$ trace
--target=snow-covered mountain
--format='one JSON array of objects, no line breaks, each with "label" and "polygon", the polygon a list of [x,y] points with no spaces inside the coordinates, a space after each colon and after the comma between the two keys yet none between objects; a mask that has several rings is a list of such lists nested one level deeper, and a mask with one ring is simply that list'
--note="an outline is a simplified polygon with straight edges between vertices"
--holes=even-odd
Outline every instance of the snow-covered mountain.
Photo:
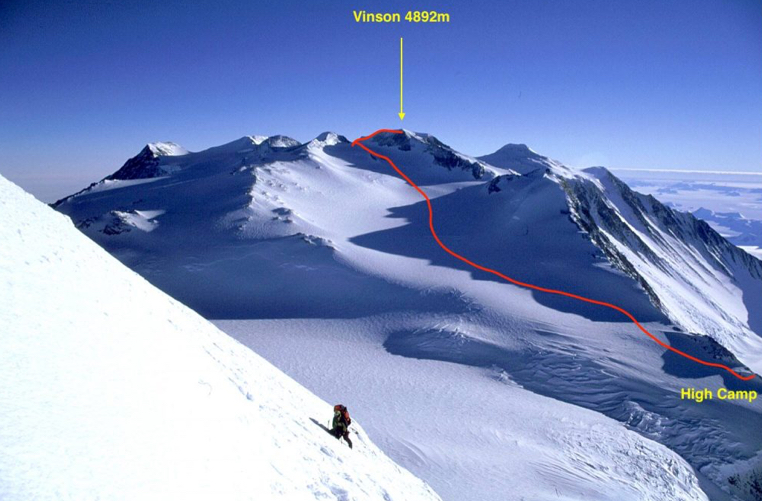
[{"label": "snow-covered mountain", "polygon": [[77,231],[69,221],[0,176],[0,304],[0,326],[0,500],[119,499],[132,500],[205,499],[240,499],[433,500],[440,499],[429,487],[386,457],[357,424],[354,450],[327,434],[324,425],[332,416],[332,408],[257,355],[142,279]]},{"label": "snow-covered mountain", "polygon": [[[212,319],[306,319],[362,321],[367,337],[393,354],[498,370],[527,391],[605,414],[680,454],[694,467],[703,490],[713,499],[756,499],[754,483],[762,481],[762,440],[757,431],[762,423],[761,403],[710,402],[701,405],[678,398],[682,387],[762,389],[758,378],[746,383],[719,369],[708,368],[664,350],[615,311],[517,287],[473,269],[444,253],[428,234],[428,214],[420,195],[390,170],[389,165],[331,132],[303,144],[287,137],[247,137],[194,154],[174,146],[150,145],[113,175],[54,205],[86,234],[161,289]],[[364,144],[389,158],[432,197],[437,233],[454,251],[519,280],[612,303],[628,310],[664,342],[706,361],[725,364],[744,374],[762,371],[762,263],[730,244],[705,223],[635,192],[602,167],[576,172],[521,145],[508,145],[480,159],[456,151],[430,135],[408,132],[379,134]],[[426,479],[432,470],[424,452],[420,465],[396,445],[383,427],[374,424],[371,431],[390,438],[391,455]],[[308,373],[281,357],[299,358],[299,348],[270,352],[304,385],[320,379],[314,370]],[[232,327],[253,346],[267,350],[258,336],[244,336],[239,325]],[[684,499],[673,493],[632,499]]]},{"label": "snow-covered mountain", "polygon": [[[595,167],[570,175],[548,160],[539,171],[543,174],[529,183],[533,188],[546,183],[558,185],[565,193],[571,218],[601,252],[613,267],[625,273],[639,284],[652,303],[676,325],[689,332],[708,335],[730,351],[757,373],[762,372],[762,311],[756,305],[762,304],[762,262],[725,240],[704,221],[689,214],[670,209],[652,196],[637,194],[605,168]],[[499,156],[504,149],[488,157],[505,168],[516,164],[510,157],[504,161]],[[490,184],[492,191],[500,191],[502,177]],[[525,190],[503,182],[513,190],[506,195],[514,199],[516,191]],[[532,161],[537,162],[537,154],[529,153]],[[530,200],[528,204],[541,204],[541,200]]]},{"label": "snow-covered mountain", "polygon": [[[653,197],[637,194],[603,167],[576,173],[522,145],[508,145],[480,160],[458,153],[429,135],[409,132],[402,134],[380,134],[370,142],[396,159],[419,185],[436,185],[441,190],[458,181],[490,181],[467,191],[471,200],[454,192],[447,197],[458,197],[463,206],[482,204],[479,209],[508,222],[486,234],[475,245],[465,244],[463,251],[482,258],[498,250],[496,265],[504,260],[511,244],[495,242],[515,224],[535,230],[540,225],[539,214],[549,202],[557,202],[559,212],[548,216],[564,225],[569,218],[585,236],[589,249],[578,248],[579,254],[599,252],[595,259],[628,275],[662,313],[683,330],[711,336],[753,370],[762,372],[762,315],[749,305],[762,303],[762,263],[728,243],[701,220],[666,207]],[[298,239],[336,251],[335,244],[362,234],[334,223],[335,212],[350,212],[355,221],[371,197],[400,198],[396,194],[372,188],[371,173],[389,174],[387,166],[354,152],[345,137],[327,132],[305,145],[285,136],[245,138],[192,155],[174,143],[151,143],[114,174],[74,196],[55,203],[56,209],[72,216],[78,226],[105,247],[150,278],[146,263],[166,254],[168,237],[177,243],[171,259],[197,258],[198,250],[230,246],[229,240],[260,243],[275,238]],[[593,294],[601,284],[569,285],[568,268],[559,263],[556,270],[538,265],[531,279]],[[187,280],[199,275],[193,264],[185,264],[180,276],[159,284],[175,296],[189,294]],[[207,300],[224,292],[204,290],[188,303],[217,319],[230,314]],[[543,252],[545,243],[525,238],[539,256],[579,262],[567,253]],[[365,176],[345,176],[331,162],[343,161],[364,170]],[[262,297],[250,298],[250,317],[259,317]],[[175,271],[159,263],[151,266],[161,276]],[[247,296],[247,291],[236,283],[232,295]],[[446,231],[464,233],[447,220]],[[204,227],[205,242],[188,242],[197,239]],[[496,201],[483,204],[484,192]],[[229,289],[230,281],[212,286]],[[338,203],[327,201],[329,192]]]}]

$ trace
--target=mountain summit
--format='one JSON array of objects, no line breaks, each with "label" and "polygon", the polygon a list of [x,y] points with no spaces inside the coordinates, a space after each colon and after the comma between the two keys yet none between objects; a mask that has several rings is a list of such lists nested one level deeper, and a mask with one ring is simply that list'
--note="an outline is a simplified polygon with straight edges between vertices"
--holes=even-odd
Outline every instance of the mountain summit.
[{"label": "mountain summit", "polygon": [[561,164],[537,153],[524,144],[515,144],[509,143],[499,149],[493,153],[479,157],[479,160],[499,167],[510,168],[522,174],[528,174],[535,170],[551,167],[560,168]]}]

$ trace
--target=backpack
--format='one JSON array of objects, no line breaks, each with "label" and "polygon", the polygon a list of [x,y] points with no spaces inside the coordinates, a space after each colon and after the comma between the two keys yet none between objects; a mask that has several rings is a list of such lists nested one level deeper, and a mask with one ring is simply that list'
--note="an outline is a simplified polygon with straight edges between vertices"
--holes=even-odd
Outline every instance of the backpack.
[{"label": "backpack", "polygon": [[346,426],[349,426],[351,423],[351,419],[347,409],[344,405],[338,404],[334,406],[334,410],[335,412],[339,412]]}]

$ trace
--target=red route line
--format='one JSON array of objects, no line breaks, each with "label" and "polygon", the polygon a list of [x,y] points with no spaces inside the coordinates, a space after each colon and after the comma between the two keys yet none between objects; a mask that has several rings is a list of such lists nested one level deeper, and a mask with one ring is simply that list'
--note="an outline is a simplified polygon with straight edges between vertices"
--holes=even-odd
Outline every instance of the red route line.
[{"label": "red route line", "polygon": [[372,150],[361,143],[381,133],[390,133],[399,134],[404,132],[400,130],[380,129],[370,135],[358,138],[352,142],[352,146],[359,146],[373,156],[384,160],[408,183],[423,196],[428,207],[429,217],[429,226],[432,236],[441,248],[454,257],[478,269],[497,276],[513,284],[523,287],[547,293],[569,297],[581,301],[610,308],[623,314],[627,317],[644,333],[655,342],[664,348],[702,365],[723,369],[740,379],[746,381],[756,378],[755,374],[744,376],[739,374],[729,367],[722,364],[704,361],[664,343],[640,324],[632,314],[620,307],[606,302],[596,300],[559,290],[550,289],[519,281],[512,278],[498,271],[477,264],[449,249],[439,238],[434,228],[433,221],[433,211],[431,202],[427,194],[393,163],[391,159]]}]

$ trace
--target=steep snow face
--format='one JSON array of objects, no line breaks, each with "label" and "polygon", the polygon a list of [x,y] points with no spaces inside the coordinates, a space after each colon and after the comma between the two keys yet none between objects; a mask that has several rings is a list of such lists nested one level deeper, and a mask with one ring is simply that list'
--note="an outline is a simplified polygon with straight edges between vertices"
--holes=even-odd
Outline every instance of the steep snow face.
[{"label": "steep snow face", "polygon": [[193,312],[148,284],[76,230],[67,220],[0,176],[0,304],[0,386],[0,497],[4,500],[53,499],[239,499],[435,500],[439,497],[421,481],[392,462],[371,443],[360,425],[355,425],[353,451],[327,434],[323,426],[331,417],[333,408]]},{"label": "steep snow face", "polygon": [[735,354],[743,362],[757,373],[762,373],[762,314],[757,306],[762,303],[762,262],[731,244],[704,222],[689,214],[676,211],[662,204],[652,196],[638,194],[604,168],[592,168],[585,171],[585,175],[563,183],[569,197],[573,218],[612,262],[642,285],[654,303],[675,323],[688,331],[708,335]]}]

